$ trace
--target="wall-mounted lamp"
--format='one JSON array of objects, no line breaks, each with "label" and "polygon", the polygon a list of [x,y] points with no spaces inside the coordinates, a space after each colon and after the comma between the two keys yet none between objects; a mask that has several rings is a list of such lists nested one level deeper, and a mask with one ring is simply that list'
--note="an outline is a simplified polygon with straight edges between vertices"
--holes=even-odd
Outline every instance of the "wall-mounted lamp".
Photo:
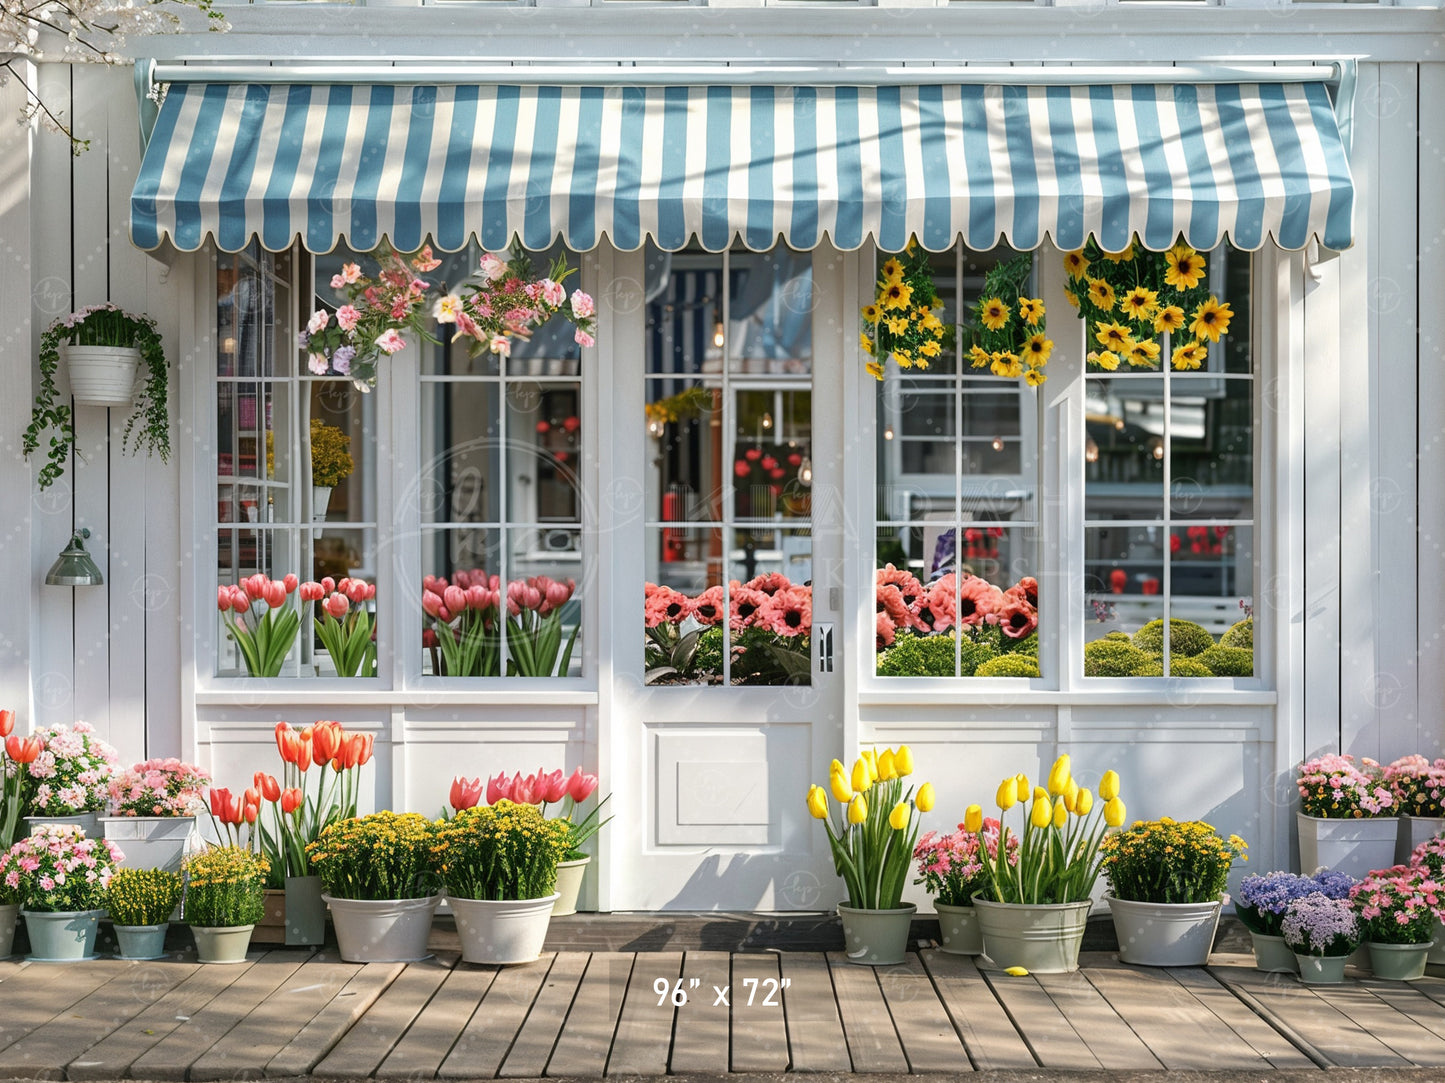
[{"label": "wall-mounted lamp", "polygon": [[46,585],[72,586],[94,586],[103,585],[104,579],[99,569],[85,549],[82,539],[90,537],[90,530],[84,528],[74,533],[69,544],[63,549],[45,577]]}]

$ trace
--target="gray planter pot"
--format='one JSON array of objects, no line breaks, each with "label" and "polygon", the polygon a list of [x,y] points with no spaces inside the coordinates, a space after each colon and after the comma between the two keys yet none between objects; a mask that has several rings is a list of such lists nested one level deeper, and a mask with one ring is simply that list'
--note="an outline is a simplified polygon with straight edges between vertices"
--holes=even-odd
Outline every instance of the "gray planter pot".
[{"label": "gray planter pot", "polygon": [[322,944],[325,938],[326,905],[323,898],[320,876],[289,877],[285,879],[285,944],[289,946],[313,946]]},{"label": "gray planter pot", "polygon": [[100,821],[106,839],[113,842],[124,854],[124,867],[143,870],[158,869],[174,872],[180,871],[187,841],[195,822],[195,817],[101,817]]},{"label": "gray planter pot", "polygon": [[1222,907],[1222,898],[1206,903],[1153,903],[1125,900],[1106,894],[1118,941],[1120,961],[1133,965],[1152,966],[1204,966],[1209,958]]},{"label": "gray planter pot", "polygon": [[1317,818],[1297,812],[1301,872],[1307,875],[1322,867],[1344,872],[1358,879],[1364,878],[1371,870],[1392,867],[1399,828],[1397,817],[1387,816],[1350,819]]},{"label": "gray planter pot", "polygon": [[559,863],[556,884],[558,897],[553,909],[553,916],[568,916],[577,913],[577,903],[584,876],[592,858],[587,857]]},{"label": "gray planter pot", "polygon": [[1371,968],[1376,978],[1391,980],[1411,981],[1424,977],[1429,954],[1433,944],[1392,944],[1370,941],[1366,943],[1369,950]]},{"label": "gray planter pot", "polygon": [[1295,957],[1301,982],[1307,984],[1338,984],[1343,981],[1345,967],[1348,961],[1349,956],[1318,956],[1297,954]]},{"label": "gray planter pot", "polygon": [[253,925],[213,927],[192,926],[199,963],[232,964],[245,962]]},{"label": "gray planter pot", "polygon": [[455,918],[464,960],[471,963],[510,964],[534,961],[541,951],[557,897],[556,892],[542,899],[520,900],[476,900],[447,896]]},{"label": "gray planter pot", "polygon": [[1437,918],[1433,923],[1432,930],[1433,944],[1427,958],[1427,965],[1445,967],[1445,924]]},{"label": "gray planter pot", "polygon": [[985,957],[998,969],[1022,967],[1032,973],[1066,973],[1075,971],[1091,905],[1089,900],[1065,904],[1035,905],[999,903],[975,897],[975,906],[982,932]]},{"label": "gray planter pot", "polygon": [[168,922],[156,925],[136,926],[115,925],[114,930],[118,941],[120,958],[132,960],[151,960],[163,957],[165,953],[165,939],[169,926]]},{"label": "gray planter pot", "polygon": [[352,900],[323,895],[330,910],[341,957],[345,962],[414,962],[429,957],[427,945],[433,917],[441,896],[409,900]]},{"label": "gray planter pot", "polygon": [[18,904],[5,904],[0,906],[0,960],[12,955],[15,929],[20,909]]},{"label": "gray planter pot", "polygon": [[27,958],[34,962],[76,962],[93,958],[99,919],[105,912],[99,909],[73,912],[47,912],[23,911],[32,952]]},{"label": "gray planter pot", "polygon": [[1299,973],[1297,958],[1281,937],[1257,933],[1250,930],[1256,962],[1256,969],[1268,973]]},{"label": "gray planter pot", "polygon": [[1408,864],[1414,849],[1424,842],[1445,832],[1445,817],[1422,817],[1405,814],[1398,817],[1398,827],[1395,854],[1395,864]]},{"label": "gray planter pot", "polygon": [[94,812],[89,812],[71,816],[27,816],[23,818],[31,828],[41,824],[67,824],[79,826],[87,838],[102,838],[98,814]]},{"label": "gray planter pot", "polygon": [[847,957],[850,962],[862,965],[895,965],[903,962],[907,952],[908,938],[912,920],[917,908],[914,904],[908,904],[896,909],[872,909],[854,908],[839,904],[837,909],[842,923]]},{"label": "gray planter pot", "polygon": [[946,953],[965,955],[981,955],[983,950],[982,935],[973,906],[960,906],[935,902],[934,907],[939,920],[941,939],[941,950]]}]

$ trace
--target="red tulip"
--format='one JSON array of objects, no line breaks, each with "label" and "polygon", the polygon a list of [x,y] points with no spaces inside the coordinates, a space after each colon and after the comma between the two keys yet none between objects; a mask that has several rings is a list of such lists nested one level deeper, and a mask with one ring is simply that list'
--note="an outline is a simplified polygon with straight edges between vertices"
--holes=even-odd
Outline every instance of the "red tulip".
[{"label": "red tulip", "polygon": [[299,578],[294,574],[289,573],[284,576],[282,581],[285,591],[288,595],[296,591],[299,584]]},{"label": "red tulip", "polygon": [[567,779],[562,770],[558,769],[546,775],[539,775],[536,794],[543,802],[552,803],[560,801],[568,792]]},{"label": "red tulip", "polygon": [[439,596],[448,584],[445,579],[427,574],[423,579],[424,592],[436,593]]},{"label": "red tulip", "polygon": [[259,812],[259,807],[257,804],[247,803],[244,807],[242,816],[247,824],[254,824],[258,818]]},{"label": "red tulip", "polygon": [[482,781],[480,777],[471,779],[467,779],[458,775],[452,782],[450,791],[449,802],[452,808],[457,811],[478,806],[482,796]]},{"label": "red tulip", "polygon": [[261,793],[258,787],[254,786],[246,789],[243,793],[243,798],[246,804],[254,804],[259,806],[261,799]]},{"label": "red tulip", "polygon": [[219,611],[223,613],[228,612],[232,607],[232,595],[229,587],[223,585],[218,587],[217,603]]},{"label": "red tulip", "polygon": [[41,740],[37,737],[22,738],[12,733],[5,737],[4,747],[9,758],[18,765],[28,764],[36,760],[42,749]]},{"label": "red tulip", "polygon": [[368,733],[361,736],[361,753],[358,762],[358,766],[364,765],[370,761],[373,755],[375,734]]},{"label": "red tulip", "polygon": [[0,739],[11,735],[14,725],[14,711],[10,709],[0,710]]},{"label": "red tulip", "polygon": [[320,583],[313,581],[309,581],[301,584],[299,588],[301,601],[308,603],[318,601],[323,597],[324,593]]},{"label": "red tulip", "polygon": [[281,792],[280,784],[275,777],[264,772],[257,772],[253,780],[255,788],[267,802],[273,803],[279,800]]},{"label": "red tulip", "polygon": [[251,600],[247,594],[243,591],[233,591],[231,595],[231,606],[238,615],[244,615],[249,609]]},{"label": "red tulip", "polygon": [[597,775],[584,774],[579,767],[568,780],[567,792],[574,802],[580,803],[588,798],[596,790],[598,783]]},{"label": "red tulip", "polygon": [[504,771],[487,780],[486,799],[488,805],[495,805],[498,801],[511,798],[511,788]]},{"label": "red tulip", "polygon": [[231,795],[229,789],[212,787],[209,792],[210,811],[212,815],[225,823],[226,811],[229,806]]},{"label": "red tulip", "polygon": [[341,620],[349,610],[349,604],[347,595],[338,592],[333,594],[324,602],[323,607],[327,614],[337,620]]},{"label": "red tulip", "polygon": [[467,607],[467,598],[466,593],[462,588],[455,586],[449,586],[443,593],[443,600],[445,607],[453,613],[463,612]]},{"label": "red tulip", "polygon": [[353,603],[359,604],[367,600],[368,594],[368,585],[363,581],[359,579],[352,579],[343,593]]},{"label": "red tulip", "polygon": [[269,580],[265,575],[258,573],[242,579],[241,584],[249,599],[255,600],[263,597],[265,587]]},{"label": "red tulip", "polygon": [[532,804],[536,799],[533,793],[534,778],[529,776],[525,779],[517,772],[512,779],[510,800],[518,804]]},{"label": "red tulip", "polygon": [[341,744],[343,733],[339,722],[323,721],[317,723],[313,728],[313,755],[316,762],[322,763],[334,758]]},{"label": "red tulip", "polygon": [[283,583],[278,581],[268,581],[263,589],[263,599],[271,609],[278,609],[285,605],[287,594]]},{"label": "red tulip", "polygon": [[277,724],[275,735],[279,753],[284,762],[294,764],[298,762],[300,757],[302,742],[300,734],[291,727],[288,723],[282,722]]},{"label": "red tulip", "polygon": [[364,762],[363,757],[366,751],[366,736],[361,734],[352,734],[345,740],[345,748],[342,754],[344,768],[351,769],[358,767]]},{"label": "red tulip", "polygon": [[293,813],[302,805],[304,798],[302,789],[292,787],[282,791],[280,799],[281,808],[283,813],[289,815]]},{"label": "red tulip", "polygon": [[324,593],[328,594],[334,592],[336,584],[335,581],[332,577],[327,576],[322,578],[321,583]]},{"label": "red tulip", "polygon": [[422,605],[425,612],[432,617],[439,617],[444,604],[441,594],[430,590],[423,590]]},{"label": "red tulip", "polygon": [[307,772],[313,763],[312,750],[312,744],[309,731],[299,735],[300,743],[300,749],[295,762],[301,772]]}]

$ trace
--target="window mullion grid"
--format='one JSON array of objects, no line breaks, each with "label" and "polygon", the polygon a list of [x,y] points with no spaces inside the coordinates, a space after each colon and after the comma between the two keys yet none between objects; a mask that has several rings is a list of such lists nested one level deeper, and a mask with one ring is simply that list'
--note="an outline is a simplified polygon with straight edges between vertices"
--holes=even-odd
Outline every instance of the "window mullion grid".
[{"label": "window mullion grid", "polygon": [[722,505],[718,519],[722,544],[720,577],[724,592],[724,640],[722,686],[730,689],[732,644],[730,583],[730,556],[734,540],[733,513],[736,506],[734,476],[731,469],[721,465],[734,463],[736,456],[736,429],[731,388],[730,302],[731,298],[730,267],[730,251],[722,251],[721,273],[714,305],[720,304],[719,312],[723,327],[723,344],[721,348],[721,415],[723,452],[719,472],[722,482]]},{"label": "window mullion grid", "polygon": [[498,677],[507,676],[509,658],[507,639],[508,627],[508,594],[510,586],[510,558],[511,528],[508,486],[510,450],[508,443],[508,411],[510,387],[510,357],[498,355],[498,466],[499,474],[498,499],[499,547],[499,586],[502,592],[498,602],[498,632],[499,636]]},{"label": "window mullion grid", "polygon": [[1163,608],[1162,620],[1163,676],[1167,679],[1172,674],[1172,656],[1171,647],[1172,633],[1171,610],[1172,574],[1172,415],[1171,356],[1172,334],[1166,331],[1163,352],[1163,411],[1162,434],[1163,460],[1163,535],[1161,539],[1161,548],[1163,560],[1163,581],[1162,586]]},{"label": "window mullion grid", "polygon": [[[962,520],[963,456],[963,390],[962,355],[956,334],[953,383],[955,464],[954,479],[954,512],[953,516],[954,550],[953,558],[955,613],[953,626],[955,645],[955,678],[961,677],[962,635],[958,625],[957,594],[961,579],[961,560],[963,531]],[[956,245],[954,249],[955,273],[955,322],[961,324],[963,308],[963,245]],[[925,562],[929,559],[925,553]]]}]

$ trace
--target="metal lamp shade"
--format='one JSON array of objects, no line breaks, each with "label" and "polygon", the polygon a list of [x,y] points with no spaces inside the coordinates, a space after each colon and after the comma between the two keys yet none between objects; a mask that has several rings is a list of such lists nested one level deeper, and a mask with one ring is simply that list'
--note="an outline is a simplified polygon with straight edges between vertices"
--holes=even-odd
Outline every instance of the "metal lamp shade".
[{"label": "metal lamp shade", "polygon": [[46,575],[45,580],[46,585],[72,586],[94,586],[103,585],[104,579],[99,569],[85,549],[82,539],[90,536],[89,529],[83,529],[74,534]]}]

